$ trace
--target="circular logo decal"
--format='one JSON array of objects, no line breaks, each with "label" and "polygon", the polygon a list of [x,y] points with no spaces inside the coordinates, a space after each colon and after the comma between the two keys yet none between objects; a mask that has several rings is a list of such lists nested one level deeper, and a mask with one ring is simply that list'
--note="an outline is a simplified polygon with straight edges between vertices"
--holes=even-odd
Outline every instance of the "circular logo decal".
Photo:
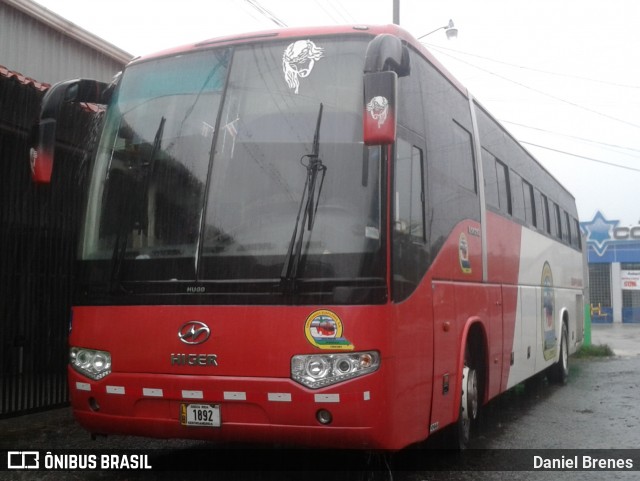
[{"label": "circular logo decal", "polygon": [[555,294],[553,284],[552,270],[548,262],[545,262],[542,272],[541,284],[542,292],[542,318],[543,346],[543,353],[545,360],[551,359],[555,356],[557,343],[555,324]]},{"label": "circular logo decal", "polygon": [[327,310],[318,310],[309,315],[305,323],[305,334],[307,339],[311,344],[320,349],[343,350],[353,350],[354,346],[349,341],[343,337],[343,326],[339,317],[331,311]]},{"label": "circular logo decal", "polygon": [[469,249],[467,237],[464,233],[461,233],[459,237],[459,243],[458,247],[459,253],[459,261],[461,269],[463,273],[468,274],[472,273],[471,263],[469,257]]}]

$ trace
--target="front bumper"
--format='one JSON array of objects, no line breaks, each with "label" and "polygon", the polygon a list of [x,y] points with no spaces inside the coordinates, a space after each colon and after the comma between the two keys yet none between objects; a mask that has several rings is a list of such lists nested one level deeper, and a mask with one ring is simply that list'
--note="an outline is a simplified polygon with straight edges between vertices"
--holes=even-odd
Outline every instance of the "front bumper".
[{"label": "front bumper", "polygon": [[[397,443],[389,439],[391,419],[385,411],[384,393],[376,384],[379,372],[322,389],[310,390],[289,379],[209,376],[140,374],[136,373],[113,373],[99,381],[92,381],[69,367],[69,381],[72,405],[76,418],[83,427],[94,434],[119,434],[163,438],[197,439],[237,443],[277,443],[299,446],[360,449],[398,449]],[[215,404],[220,406],[221,427],[198,427],[181,425],[180,412],[182,403]],[[316,417],[318,411],[323,409],[331,412],[332,422],[326,425],[321,424]]]}]

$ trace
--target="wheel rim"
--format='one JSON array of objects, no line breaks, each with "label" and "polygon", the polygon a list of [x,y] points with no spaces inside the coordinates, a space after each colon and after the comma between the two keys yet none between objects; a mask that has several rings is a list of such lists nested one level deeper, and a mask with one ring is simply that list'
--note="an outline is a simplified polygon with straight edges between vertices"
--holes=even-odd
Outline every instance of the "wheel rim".
[{"label": "wheel rim", "polygon": [[468,379],[469,381],[471,371],[468,366],[464,366],[463,370],[461,392],[461,403],[459,427],[461,432],[462,444],[466,444],[468,442],[470,433],[470,425],[469,394]]},{"label": "wheel rim", "polygon": [[478,413],[478,391],[477,374],[475,369],[469,369],[467,379],[466,385],[467,395],[467,402],[468,418],[472,420],[476,420]]},{"label": "wheel rim", "polygon": [[565,373],[568,369],[568,343],[566,333],[564,328],[563,331],[563,338],[561,344],[561,348],[562,368]]}]

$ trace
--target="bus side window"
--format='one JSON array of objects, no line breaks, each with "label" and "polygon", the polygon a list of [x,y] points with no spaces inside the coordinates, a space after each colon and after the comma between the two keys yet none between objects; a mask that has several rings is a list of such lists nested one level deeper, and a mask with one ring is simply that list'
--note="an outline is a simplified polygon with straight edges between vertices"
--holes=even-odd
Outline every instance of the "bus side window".
[{"label": "bus side window", "polygon": [[537,227],[537,221],[535,200],[533,187],[530,183],[523,179],[522,183],[525,207],[525,219],[528,224]]},{"label": "bus side window", "polygon": [[393,224],[392,241],[393,297],[394,301],[399,302],[405,299],[413,292],[426,271],[428,261],[426,243],[425,220],[424,163],[423,150],[398,137],[396,144],[396,157],[394,177],[394,193],[392,201],[393,209],[392,214]]},{"label": "bus side window", "polygon": [[424,215],[423,162],[421,149],[420,149],[401,139],[397,140],[397,157],[395,177],[395,195],[394,230],[400,233],[409,235],[413,242],[425,242]]},{"label": "bus side window", "polygon": [[550,235],[555,235],[555,230],[553,227],[554,223],[553,222],[550,214],[549,203],[547,196],[545,194],[541,194],[544,220],[545,227],[546,232]]},{"label": "bus side window", "polygon": [[498,180],[496,173],[496,159],[489,151],[483,148],[482,153],[483,171],[485,187],[485,197],[487,205],[491,206],[495,208],[499,208]]},{"label": "bus side window", "polygon": [[582,250],[582,243],[581,232],[578,220],[574,218],[572,218],[574,228],[574,232],[576,233],[573,239],[572,245],[577,248],[581,250]]},{"label": "bus side window", "polygon": [[[573,245],[573,236],[570,219],[569,214],[565,211],[563,211],[564,215],[563,230],[563,237],[569,245]],[[566,237],[565,235],[566,232]]]},{"label": "bus side window", "polygon": [[496,169],[498,184],[498,189],[500,209],[505,213],[511,215],[512,213],[511,190],[510,188],[508,167],[500,161],[496,159]]},{"label": "bus side window", "polygon": [[513,196],[512,201],[513,216],[518,219],[524,221],[525,219],[525,205],[523,193],[522,180],[520,176],[515,171],[510,171],[511,191]]},{"label": "bus side window", "polygon": [[554,202],[552,202],[556,229],[555,230],[555,234],[558,239],[562,240],[563,237],[562,232],[562,220],[560,212],[560,209],[558,204]]},{"label": "bus side window", "polygon": [[453,141],[452,156],[450,160],[455,169],[455,174],[462,187],[474,193],[477,193],[477,183],[473,153],[473,143],[471,134],[463,127],[454,120],[453,136]]}]

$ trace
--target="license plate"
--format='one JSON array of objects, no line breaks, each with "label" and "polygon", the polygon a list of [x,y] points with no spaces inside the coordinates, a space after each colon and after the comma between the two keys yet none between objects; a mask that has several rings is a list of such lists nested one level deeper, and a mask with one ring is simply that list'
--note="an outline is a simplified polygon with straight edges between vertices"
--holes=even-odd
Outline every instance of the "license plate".
[{"label": "license plate", "polygon": [[219,427],[221,426],[220,405],[205,404],[190,404],[182,403],[180,409],[180,416],[181,424],[187,426]]}]

